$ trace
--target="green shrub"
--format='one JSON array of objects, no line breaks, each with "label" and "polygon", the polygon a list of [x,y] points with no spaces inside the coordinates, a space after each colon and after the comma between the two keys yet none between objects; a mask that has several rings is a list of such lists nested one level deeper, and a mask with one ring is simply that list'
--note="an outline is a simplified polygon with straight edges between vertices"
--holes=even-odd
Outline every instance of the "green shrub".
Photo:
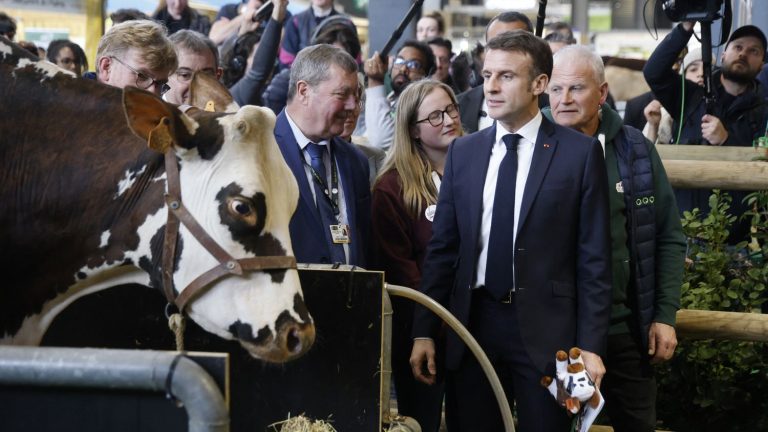
[{"label": "green shrub", "polygon": [[[682,339],[672,360],[659,367],[658,414],[663,426],[678,431],[768,431],[768,351],[764,343],[706,340],[688,340]],[[737,219],[729,213],[731,197],[716,190],[710,198],[711,212],[704,217],[697,209],[684,214],[683,229],[689,240],[688,261],[681,293],[681,306],[686,309],[710,310],[759,313],[766,298],[768,271],[764,258],[768,252],[768,192],[757,192],[746,197],[752,209],[743,216],[751,219],[754,240],[730,246],[726,244],[730,227]]]}]

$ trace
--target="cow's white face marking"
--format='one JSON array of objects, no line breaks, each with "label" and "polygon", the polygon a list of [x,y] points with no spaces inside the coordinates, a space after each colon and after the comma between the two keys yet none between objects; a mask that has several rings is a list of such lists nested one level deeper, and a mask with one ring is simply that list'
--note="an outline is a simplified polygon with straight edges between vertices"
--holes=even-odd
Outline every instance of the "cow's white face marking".
[{"label": "cow's white face marking", "polygon": [[136,171],[126,170],[124,178],[119,181],[118,186],[118,190],[113,199],[118,199],[121,195],[133,185],[138,177],[145,171],[147,165],[143,165],[140,169]]},{"label": "cow's white face marking", "polygon": [[[289,231],[289,222],[298,200],[298,188],[272,136],[275,116],[270,111],[255,107],[244,107],[236,114],[222,117],[218,120],[224,131],[224,144],[212,160],[202,160],[195,150],[179,150],[181,169],[182,200],[210,236],[235,258],[256,256],[234,239],[229,227],[222,223],[217,195],[228,186],[234,183],[241,189],[241,196],[251,197],[258,193],[265,194],[267,211],[262,234],[269,234],[278,241],[287,255],[293,255]],[[305,321],[294,310],[294,297],[301,292],[297,270],[288,270],[281,282],[274,282],[269,274],[256,272],[247,274],[243,277],[226,277],[188,306],[190,316],[208,331],[226,338],[233,338],[228,328],[236,321],[251,326],[254,339],[259,330],[266,327],[275,334],[275,323],[277,316],[286,311],[299,323]],[[219,264],[192,236],[183,225],[180,232],[184,245],[174,280],[177,289],[182,289],[203,273]],[[255,165],[262,169],[254,170]]]}]

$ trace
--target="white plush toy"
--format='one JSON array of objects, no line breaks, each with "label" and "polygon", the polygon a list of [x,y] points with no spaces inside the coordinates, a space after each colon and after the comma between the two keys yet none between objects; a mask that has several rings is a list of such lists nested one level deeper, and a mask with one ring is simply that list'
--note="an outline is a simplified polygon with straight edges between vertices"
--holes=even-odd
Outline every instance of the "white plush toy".
[{"label": "white plush toy", "polygon": [[556,352],[556,379],[546,376],[542,378],[541,384],[547,388],[561,406],[565,408],[572,415],[578,414],[577,430],[587,430],[594,420],[604,404],[603,398],[585,368],[579,348],[573,347],[567,355],[563,350]]}]

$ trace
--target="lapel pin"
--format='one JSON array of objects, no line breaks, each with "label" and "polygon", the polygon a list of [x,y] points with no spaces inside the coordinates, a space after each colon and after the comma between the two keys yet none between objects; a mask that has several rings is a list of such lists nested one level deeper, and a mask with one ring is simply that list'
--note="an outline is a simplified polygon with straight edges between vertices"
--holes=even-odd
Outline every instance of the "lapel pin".
[{"label": "lapel pin", "polygon": [[550,144],[544,143],[543,146],[545,148],[550,148]]}]

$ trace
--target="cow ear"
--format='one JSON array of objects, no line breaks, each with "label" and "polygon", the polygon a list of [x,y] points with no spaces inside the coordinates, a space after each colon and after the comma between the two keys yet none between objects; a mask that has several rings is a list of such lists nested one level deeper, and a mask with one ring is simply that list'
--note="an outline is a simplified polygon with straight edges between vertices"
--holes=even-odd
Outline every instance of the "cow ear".
[{"label": "cow ear", "polygon": [[194,73],[190,83],[188,93],[190,105],[203,109],[210,112],[227,112],[228,108],[236,110],[237,104],[233,106],[234,100],[227,88],[211,75],[199,71]]},{"label": "cow ear", "polygon": [[175,131],[173,118],[178,114],[174,108],[153,94],[146,91],[131,87],[126,87],[123,92],[123,105],[129,127],[137,136],[147,141],[149,148],[164,154],[174,143]]}]

